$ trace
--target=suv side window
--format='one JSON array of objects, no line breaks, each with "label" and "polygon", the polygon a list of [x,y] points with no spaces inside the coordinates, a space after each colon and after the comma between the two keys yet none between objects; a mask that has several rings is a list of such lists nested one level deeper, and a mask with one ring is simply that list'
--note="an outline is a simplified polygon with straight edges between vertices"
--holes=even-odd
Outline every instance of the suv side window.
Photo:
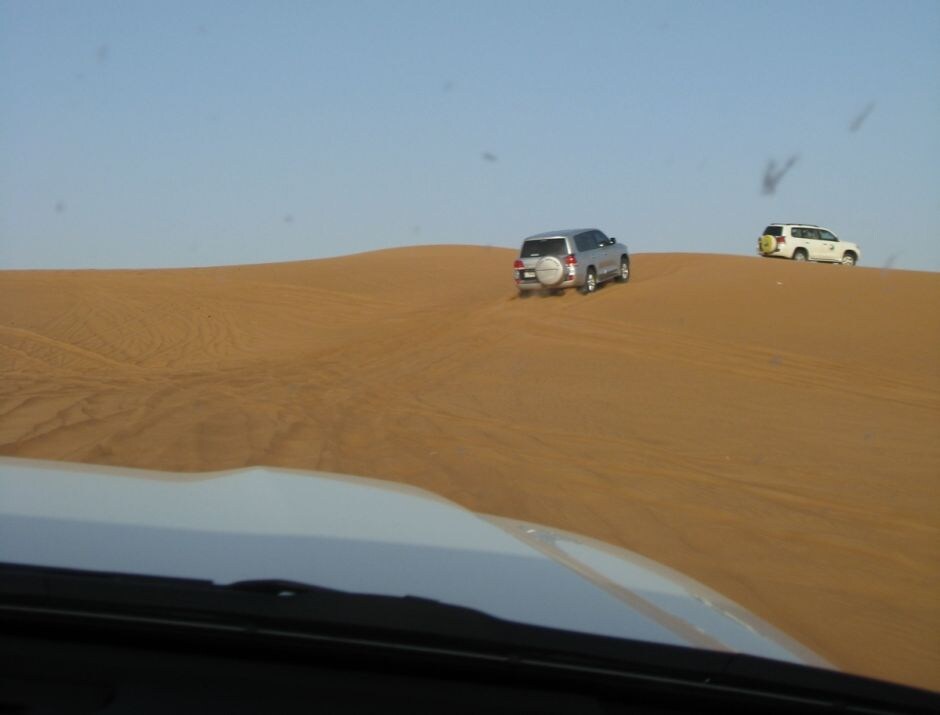
[{"label": "suv side window", "polygon": [[819,240],[819,231],[816,229],[803,228],[804,238]]},{"label": "suv side window", "polygon": [[598,246],[605,246],[611,243],[606,235],[602,232],[598,230],[593,231]]},{"label": "suv side window", "polygon": [[575,238],[575,243],[579,252],[584,252],[592,250],[596,247],[594,232],[588,232],[578,234]]},{"label": "suv side window", "polygon": [[792,227],[791,230],[791,236],[794,238],[804,238],[803,229],[798,227]]},{"label": "suv side window", "polygon": [[824,230],[819,230],[821,240],[832,241],[836,241],[838,240],[833,234],[828,231]]}]

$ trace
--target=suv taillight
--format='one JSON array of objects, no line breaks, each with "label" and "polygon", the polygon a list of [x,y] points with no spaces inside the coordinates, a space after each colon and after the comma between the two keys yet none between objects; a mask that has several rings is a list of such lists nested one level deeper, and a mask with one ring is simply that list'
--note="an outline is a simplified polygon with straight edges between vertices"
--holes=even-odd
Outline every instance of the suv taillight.
[{"label": "suv taillight", "polygon": [[566,256],[564,261],[566,265],[571,266],[573,266],[577,264],[577,260],[575,256],[576,255],[570,255]]},{"label": "suv taillight", "polygon": [[785,236],[781,235],[782,236],[777,236],[775,237],[777,245],[784,244],[785,244]]},{"label": "suv taillight", "polygon": [[522,269],[524,268],[524,264],[522,260],[520,259],[516,259],[513,265],[514,269]]}]

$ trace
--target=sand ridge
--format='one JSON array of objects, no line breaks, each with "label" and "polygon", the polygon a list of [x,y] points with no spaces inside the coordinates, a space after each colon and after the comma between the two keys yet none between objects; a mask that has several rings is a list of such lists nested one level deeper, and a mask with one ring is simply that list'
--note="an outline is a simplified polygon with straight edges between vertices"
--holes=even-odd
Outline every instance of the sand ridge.
[{"label": "sand ridge", "polygon": [[476,246],[422,246],[296,263],[150,271],[9,271],[0,273],[0,454],[183,471],[205,471],[257,464],[338,472],[395,480],[427,488],[475,510],[554,525],[624,546],[687,573],[744,605],[846,670],[940,690],[940,274],[808,264],[748,257],[686,254],[636,254],[630,284],[606,284],[593,296],[517,297],[511,279],[512,250]]}]

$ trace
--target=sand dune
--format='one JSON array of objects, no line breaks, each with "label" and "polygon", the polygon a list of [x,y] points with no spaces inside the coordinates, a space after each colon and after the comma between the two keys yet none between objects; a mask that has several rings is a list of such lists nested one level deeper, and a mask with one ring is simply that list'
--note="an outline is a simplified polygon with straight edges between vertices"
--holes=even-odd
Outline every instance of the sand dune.
[{"label": "sand dune", "polygon": [[399,249],[319,261],[206,269],[146,271],[25,271],[0,273],[0,454],[177,470],[212,470],[258,464],[327,470],[397,480],[428,488],[476,510],[541,522],[604,539],[667,563],[735,599],[846,670],[940,690],[940,275],[712,255],[650,254],[634,256],[632,282],[604,286],[596,295],[517,299],[509,274],[513,253],[505,249],[449,246]]}]

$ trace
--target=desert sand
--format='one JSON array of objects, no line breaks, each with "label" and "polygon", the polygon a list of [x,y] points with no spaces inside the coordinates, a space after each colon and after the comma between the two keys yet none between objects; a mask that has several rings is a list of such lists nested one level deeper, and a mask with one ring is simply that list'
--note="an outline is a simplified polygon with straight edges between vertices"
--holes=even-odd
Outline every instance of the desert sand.
[{"label": "desert sand", "polygon": [[940,691],[940,274],[798,263],[741,256],[654,254],[634,255],[631,283],[605,285],[594,295],[518,298],[511,279],[512,250],[466,246],[424,246],[307,262],[198,269],[127,271],[9,271],[0,273],[0,454],[170,470],[203,471],[264,464],[354,474],[405,482],[434,491],[474,510],[544,523],[606,540],[663,562],[709,585],[795,637],[844,670]]}]

